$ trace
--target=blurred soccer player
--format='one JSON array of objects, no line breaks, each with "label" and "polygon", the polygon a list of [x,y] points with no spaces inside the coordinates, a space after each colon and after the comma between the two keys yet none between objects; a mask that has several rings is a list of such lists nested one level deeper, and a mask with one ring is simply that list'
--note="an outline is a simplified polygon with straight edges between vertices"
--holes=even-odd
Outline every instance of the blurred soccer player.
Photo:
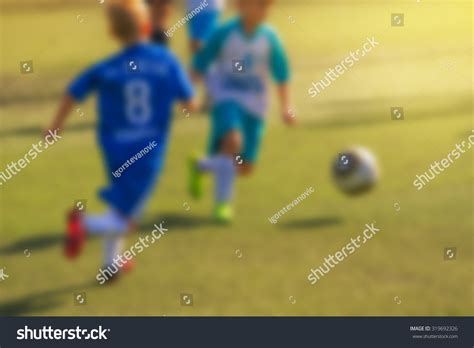
[{"label": "blurred soccer player", "polygon": [[193,68],[197,76],[205,74],[212,64],[213,68],[208,78],[209,92],[214,102],[211,118],[211,132],[209,142],[208,157],[201,159],[191,157],[189,189],[193,197],[200,198],[203,192],[202,179],[203,173],[210,172],[215,176],[215,203],[214,218],[221,222],[230,222],[233,216],[232,202],[234,185],[236,174],[246,175],[251,173],[256,161],[265,127],[265,117],[267,110],[269,77],[277,83],[282,117],[287,124],[292,124],[295,120],[291,111],[289,98],[288,83],[290,76],[289,66],[285,52],[276,34],[265,22],[272,0],[237,0],[237,7],[239,16],[215,31],[207,43],[194,59]]},{"label": "blurred soccer player", "polygon": [[220,15],[223,9],[225,0],[187,0],[187,10],[189,14],[197,13],[190,19],[189,24],[190,48],[192,53],[195,54],[203,45],[218,25]]},{"label": "blurred soccer player", "polygon": [[149,4],[151,16],[151,25],[152,27],[150,40],[154,43],[165,45],[168,45],[169,41],[169,37],[165,34],[170,25],[170,21],[173,11],[173,0],[147,0],[148,5]]},{"label": "blurred soccer player", "polygon": [[[142,0],[108,0],[106,11],[112,34],[124,47],[121,51],[89,68],[79,75],[70,85],[50,129],[62,129],[66,118],[74,104],[82,101],[93,92],[98,96],[98,120],[97,139],[103,158],[109,184],[100,192],[100,196],[109,208],[105,213],[99,215],[81,214],[74,210],[69,216],[65,252],[69,258],[77,257],[81,251],[87,234],[104,236],[104,265],[117,268],[113,261],[121,251],[121,245],[124,234],[132,229],[139,220],[144,206],[158,179],[165,155],[173,103],[177,100],[183,101],[188,109],[192,109],[192,88],[187,76],[176,58],[165,47],[149,44],[144,41],[148,35],[149,21],[149,14]],[[145,148],[149,148],[146,154],[142,152]],[[152,150],[150,144],[155,144]]]}]

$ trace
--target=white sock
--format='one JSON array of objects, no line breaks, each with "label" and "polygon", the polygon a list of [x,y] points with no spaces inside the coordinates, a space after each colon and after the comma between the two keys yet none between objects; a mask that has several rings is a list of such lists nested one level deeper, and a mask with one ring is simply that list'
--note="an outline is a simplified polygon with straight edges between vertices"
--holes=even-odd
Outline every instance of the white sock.
[{"label": "white sock", "polygon": [[104,245],[103,243],[104,253],[104,265],[109,266],[114,263],[114,259],[121,253],[123,249],[124,239],[122,235],[118,234],[107,235],[104,239]]},{"label": "white sock", "polygon": [[228,202],[233,199],[234,189],[234,184],[236,176],[236,169],[232,157],[227,156],[223,155],[218,155],[215,159],[217,166],[216,170],[214,171],[215,175],[215,201],[218,203]]},{"label": "white sock", "polygon": [[201,171],[208,172],[215,172],[217,169],[219,165],[219,155],[214,155],[216,156],[207,157],[199,160],[198,162],[198,166]]},{"label": "white sock", "polygon": [[109,210],[103,214],[99,215],[90,215],[88,214],[84,216],[83,220],[82,220],[88,233],[92,235],[106,235],[123,234],[128,231],[129,226],[128,221],[122,217],[117,213],[113,210]]}]

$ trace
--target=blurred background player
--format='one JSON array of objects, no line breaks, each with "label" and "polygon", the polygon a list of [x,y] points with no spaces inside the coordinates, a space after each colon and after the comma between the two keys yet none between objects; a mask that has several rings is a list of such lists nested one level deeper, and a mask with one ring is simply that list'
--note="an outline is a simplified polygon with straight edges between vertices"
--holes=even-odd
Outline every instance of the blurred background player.
[{"label": "blurred background player", "polygon": [[[123,235],[132,229],[139,219],[144,206],[159,176],[165,155],[173,103],[177,99],[185,102],[187,108],[192,109],[192,89],[189,81],[178,61],[166,48],[145,42],[150,28],[148,9],[141,0],[108,0],[106,9],[111,32],[124,48],[116,54],[94,65],[78,76],[69,87],[50,129],[63,129],[63,125],[75,102],[82,102],[92,91],[98,95],[98,127],[97,138],[103,156],[106,173],[109,181],[107,187],[100,191],[100,196],[109,208],[105,213],[98,215],[83,215],[75,211],[69,215],[65,252],[69,258],[77,257],[83,246],[86,234],[104,236],[104,262],[106,267],[113,268],[113,259],[121,252]],[[140,158],[131,161],[131,159],[152,143],[157,145]],[[121,175],[112,175],[122,168]]]},{"label": "blurred background player", "polygon": [[166,31],[170,26],[170,20],[173,13],[173,0],[147,0],[150,9],[151,19],[151,34],[150,38],[152,42],[157,44],[168,45],[169,41],[169,37],[166,35]]},{"label": "blurred background player", "polygon": [[192,53],[195,54],[204,44],[218,25],[219,19],[224,7],[224,0],[187,0],[187,13],[191,13],[195,10],[199,8],[200,10],[197,14],[190,19],[189,24],[190,48]]},{"label": "blurred background player", "polygon": [[268,81],[270,76],[277,83],[282,117],[287,124],[292,124],[295,120],[291,111],[288,87],[290,73],[287,57],[281,43],[276,34],[265,22],[273,0],[237,0],[238,16],[215,31],[203,48],[196,56],[193,63],[194,75],[205,75],[210,66],[214,66],[208,77],[209,92],[214,102],[211,117],[211,131],[207,158],[200,159],[193,157],[190,163],[190,177],[189,188],[192,196],[199,199],[202,195],[202,173],[213,172],[215,179],[215,203],[214,218],[220,222],[228,222],[232,219],[233,213],[231,204],[236,174],[246,175],[251,173],[257,159],[261,141],[264,131],[268,100]]}]

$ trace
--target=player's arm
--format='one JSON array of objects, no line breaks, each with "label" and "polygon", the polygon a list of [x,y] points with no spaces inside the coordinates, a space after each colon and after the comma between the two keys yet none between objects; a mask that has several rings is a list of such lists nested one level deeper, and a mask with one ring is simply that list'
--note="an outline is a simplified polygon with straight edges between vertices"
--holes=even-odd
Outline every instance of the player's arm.
[{"label": "player's arm", "polygon": [[77,102],[82,102],[96,86],[97,82],[97,67],[93,67],[88,69],[78,76],[69,86],[65,95],[62,99],[53,121],[48,129],[53,130],[59,129],[59,131],[62,131],[65,123],[72,109]]},{"label": "player's arm", "polygon": [[271,48],[270,65],[271,71],[273,78],[277,84],[277,91],[280,104],[282,118],[285,123],[290,125],[296,122],[295,114],[291,104],[290,87],[289,89],[290,71],[289,62],[285,51],[281,42],[275,33],[271,33],[270,37],[272,49]]},{"label": "player's arm", "polygon": [[173,61],[172,68],[172,72],[170,78],[170,88],[174,93],[175,97],[179,102],[181,106],[184,113],[191,113],[198,110],[197,104],[192,83],[190,78],[176,57],[172,56]]},{"label": "player's arm", "polygon": [[283,120],[286,124],[291,125],[296,123],[295,112],[292,108],[290,98],[290,89],[288,83],[284,83],[277,86],[277,91],[280,102],[281,113]]},{"label": "player's arm", "polygon": [[47,134],[49,130],[58,130],[58,133],[62,131],[66,120],[69,115],[71,110],[74,106],[75,102],[74,98],[67,93],[62,99],[59,105],[59,107],[51,124],[46,131]]}]

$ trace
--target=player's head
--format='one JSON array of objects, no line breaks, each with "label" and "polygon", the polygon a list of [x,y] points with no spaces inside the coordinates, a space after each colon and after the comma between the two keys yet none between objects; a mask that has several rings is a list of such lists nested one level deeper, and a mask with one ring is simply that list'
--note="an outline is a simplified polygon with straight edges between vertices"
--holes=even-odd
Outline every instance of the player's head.
[{"label": "player's head", "polygon": [[170,9],[173,5],[174,4],[174,0],[146,0],[146,2],[150,7],[153,10],[154,9],[158,11],[160,10],[162,11],[166,11]]},{"label": "player's head", "polygon": [[174,2],[173,0],[148,0],[146,1],[150,8],[151,18],[152,22],[154,26],[162,29],[166,27],[168,23],[167,23],[172,13]]},{"label": "player's head", "polygon": [[107,15],[109,22],[112,35],[125,44],[135,42],[147,37],[150,31],[150,22],[148,9],[143,0],[107,0]]},{"label": "player's head", "polygon": [[260,23],[265,21],[268,15],[269,10],[274,1],[272,0],[237,0],[236,5],[237,5],[237,9],[241,17],[246,21],[253,23]]}]

